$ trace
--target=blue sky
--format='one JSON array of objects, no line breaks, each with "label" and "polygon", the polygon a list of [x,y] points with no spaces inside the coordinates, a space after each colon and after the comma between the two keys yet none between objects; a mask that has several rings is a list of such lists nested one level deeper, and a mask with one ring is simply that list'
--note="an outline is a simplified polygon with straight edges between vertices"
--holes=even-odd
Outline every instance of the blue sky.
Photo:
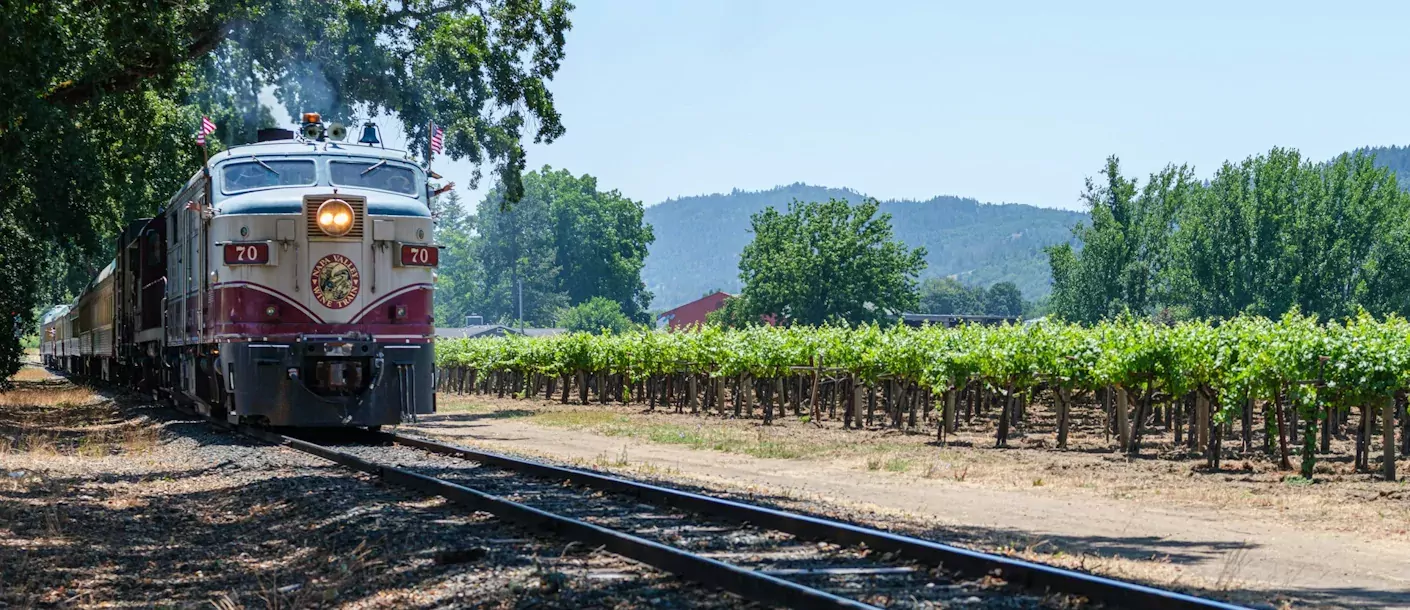
[{"label": "blue sky", "polygon": [[[1143,175],[1171,162],[1190,163],[1207,176],[1225,159],[1239,159],[1277,145],[1299,148],[1309,157],[1324,158],[1361,145],[1410,144],[1410,93],[1405,72],[1410,55],[1410,2],[1345,7],[1333,2],[1170,2],[1162,3],[709,1],[578,0],[563,69],[551,85],[568,133],[552,145],[529,147],[529,167],[550,165],[597,176],[601,185],[650,204],[678,196],[743,189],[756,190],[797,181],[854,188],[881,198],[924,198],[944,194],[1076,209],[1083,179],[1098,170],[1107,154],[1118,154],[1129,170]],[[469,166],[438,162],[438,170],[461,185],[468,184]]]}]

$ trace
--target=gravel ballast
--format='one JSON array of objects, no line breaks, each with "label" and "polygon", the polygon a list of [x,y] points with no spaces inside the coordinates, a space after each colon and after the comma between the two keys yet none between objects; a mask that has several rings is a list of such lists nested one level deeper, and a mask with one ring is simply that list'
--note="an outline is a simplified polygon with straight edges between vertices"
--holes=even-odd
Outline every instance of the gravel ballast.
[{"label": "gravel ballast", "polygon": [[[487,514],[470,512],[438,499],[386,486],[315,457],[235,436],[165,408],[135,403],[124,407],[99,395],[84,404],[29,406],[0,404],[0,607],[69,606],[139,607],[558,608],[749,608],[753,605],[617,556],[511,526]],[[74,390],[69,384],[49,382],[42,387]]]}]

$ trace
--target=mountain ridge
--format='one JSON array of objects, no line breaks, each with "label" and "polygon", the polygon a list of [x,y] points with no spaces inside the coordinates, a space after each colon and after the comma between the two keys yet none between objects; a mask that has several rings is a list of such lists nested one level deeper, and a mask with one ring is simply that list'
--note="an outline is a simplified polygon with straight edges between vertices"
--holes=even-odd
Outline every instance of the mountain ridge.
[{"label": "mountain ridge", "polygon": [[[891,214],[895,236],[910,247],[925,246],[928,266],[922,277],[956,276],[966,283],[987,286],[1000,281],[1014,281],[1029,300],[1046,295],[1050,290],[1050,279],[1044,247],[1071,239],[1071,227],[1088,216],[1084,213],[1015,203],[983,203],[971,198],[943,195],[924,200],[881,200],[881,212]],[[784,209],[790,201],[823,201],[834,198],[857,202],[867,196],[852,188],[809,185],[800,182],[757,191],[735,189],[730,192],[672,198],[645,208],[645,221],[652,225],[656,236],[646,259],[642,278],[654,295],[652,309],[668,309],[695,299],[714,289],[739,291],[738,256],[753,237],[749,231],[751,215],[771,206]]]}]

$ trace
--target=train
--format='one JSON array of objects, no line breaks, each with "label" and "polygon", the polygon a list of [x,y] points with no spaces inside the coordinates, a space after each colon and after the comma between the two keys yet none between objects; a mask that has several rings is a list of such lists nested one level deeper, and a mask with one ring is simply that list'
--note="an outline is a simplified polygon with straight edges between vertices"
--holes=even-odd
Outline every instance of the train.
[{"label": "train", "polygon": [[54,307],[41,316],[41,356],[47,366],[73,374],[135,388],[231,423],[278,427],[361,427],[376,429],[435,412],[433,295],[440,250],[434,243],[429,172],[404,151],[384,148],[374,124],[367,123],[358,142],[344,142],[348,129],[307,112],[300,130],[260,129],[256,142],[215,153],[154,216],[129,223],[117,234],[115,257],[72,302]]}]

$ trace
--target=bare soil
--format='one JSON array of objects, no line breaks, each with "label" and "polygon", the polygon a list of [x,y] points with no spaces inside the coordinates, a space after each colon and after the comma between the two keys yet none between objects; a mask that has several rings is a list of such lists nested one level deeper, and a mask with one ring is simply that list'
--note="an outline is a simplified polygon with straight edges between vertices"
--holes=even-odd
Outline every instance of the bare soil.
[{"label": "bare soil", "polygon": [[1267,607],[1410,608],[1410,484],[1378,481],[1374,474],[1354,472],[1348,456],[1328,455],[1311,483],[1278,469],[1275,460],[1256,453],[1229,461],[1216,473],[1156,429],[1147,433],[1144,456],[1132,459],[1115,451],[1103,436],[1098,414],[1084,414],[1069,451],[1054,450],[1039,424],[1017,431],[1008,448],[994,449],[992,433],[978,420],[943,446],[928,434],[876,429],[847,431],[786,416],[765,427],[759,421],[677,413],[672,409],[643,410],[639,405],[563,405],[556,402],[440,395],[440,413],[409,428],[460,443],[753,496],[793,508],[830,514],[943,540]]}]

